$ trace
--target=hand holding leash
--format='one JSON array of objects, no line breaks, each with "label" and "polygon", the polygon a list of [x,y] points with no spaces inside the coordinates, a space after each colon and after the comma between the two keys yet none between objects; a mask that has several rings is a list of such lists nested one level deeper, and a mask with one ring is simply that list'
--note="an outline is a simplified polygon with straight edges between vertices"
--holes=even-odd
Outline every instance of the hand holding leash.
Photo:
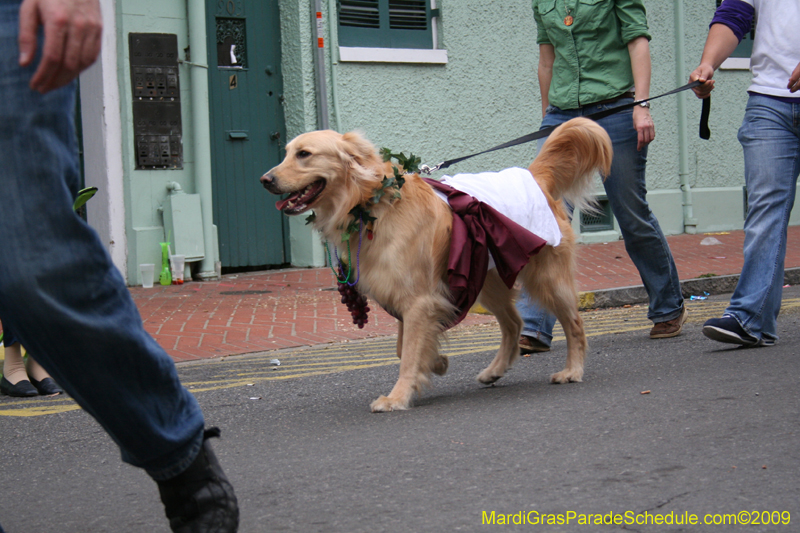
[{"label": "hand holding leash", "polygon": [[714,82],[713,78],[714,72],[713,68],[709,65],[705,64],[700,64],[690,75],[690,82],[700,81],[700,85],[692,89],[698,98],[703,99],[708,98],[711,92],[714,88]]}]

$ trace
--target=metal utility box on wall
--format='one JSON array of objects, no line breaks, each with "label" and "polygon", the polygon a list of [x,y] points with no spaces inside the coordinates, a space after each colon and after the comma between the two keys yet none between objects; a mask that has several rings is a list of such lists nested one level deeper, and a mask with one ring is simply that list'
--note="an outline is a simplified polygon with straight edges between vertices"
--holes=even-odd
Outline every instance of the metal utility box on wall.
[{"label": "metal utility box on wall", "polygon": [[205,257],[204,241],[202,226],[200,195],[196,194],[175,193],[167,196],[163,210],[165,236],[171,243],[172,253],[185,255],[186,263],[201,260]]},{"label": "metal utility box on wall", "polygon": [[136,169],[142,170],[165,169],[183,169],[181,109],[178,62],[177,38],[176,34],[129,33],[130,66],[133,100],[132,105],[133,115],[136,161]]}]

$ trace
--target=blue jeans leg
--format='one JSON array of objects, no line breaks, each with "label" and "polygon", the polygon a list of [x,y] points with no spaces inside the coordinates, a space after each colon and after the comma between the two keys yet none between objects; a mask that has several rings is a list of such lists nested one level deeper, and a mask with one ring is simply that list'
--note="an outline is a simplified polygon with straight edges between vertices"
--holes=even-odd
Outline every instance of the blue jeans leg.
[{"label": "blue jeans leg", "polygon": [[0,247],[5,257],[0,263],[0,318],[62,387],[98,421],[120,447],[123,460],[144,469],[155,479],[165,479],[180,473],[193,461],[202,443],[203,415],[195,399],[179,382],[173,361],[145,331],[137,310],[121,276],[95,232],[73,213],[71,206],[78,189],[79,173],[74,124],[75,84],[43,95],[27,88],[34,69],[18,67],[17,26],[18,2],[0,1],[0,131]]},{"label": "blue jeans leg", "polygon": [[[647,191],[645,178],[647,147],[637,151],[637,133],[633,127],[632,110],[626,110],[597,121],[608,132],[614,147],[614,156],[610,174],[603,183],[613,212],[619,224],[628,254],[639,272],[649,298],[648,318],[657,323],[671,320],[680,316],[683,306],[683,299],[677,269],[664,235],[646,200]],[[549,345],[556,319],[544,310],[522,290],[516,306],[522,316],[524,324],[523,335],[534,337]],[[595,105],[573,110],[562,110],[554,106],[549,106],[540,128],[557,125],[576,117],[590,114],[633,101],[629,99],[622,99],[615,103],[607,105]],[[539,140],[539,150],[545,141]]]},{"label": "blue jeans leg", "polygon": [[525,290],[520,290],[516,303],[517,309],[523,320],[523,328],[521,334],[538,340],[545,345],[550,346],[552,342],[552,333],[556,320],[555,316],[550,313],[540,306],[537,301],[531,297]]},{"label": "blue jeans leg", "polygon": [[608,131],[614,147],[614,155],[610,173],[604,184],[609,203],[619,225],[627,253],[636,267],[649,298],[648,318],[656,323],[667,321],[677,318],[682,313],[683,299],[678,272],[665,237],[656,218],[653,214],[646,199],[647,190],[645,177],[647,156],[647,146],[637,151],[637,131],[633,128],[632,111],[627,110],[602,119],[598,122]]},{"label": "blue jeans leg", "polygon": [[750,95],[744,119],[738,135],[744,154],[748,207],[745,223],[744,262],[740,278],[726,313],[735,317],[747,332],[759,339],[777,340],[777,318],[781,305],[788,222],[795,199],[796,184],[800,170],[800,104],[791,104],[760,95]]}]

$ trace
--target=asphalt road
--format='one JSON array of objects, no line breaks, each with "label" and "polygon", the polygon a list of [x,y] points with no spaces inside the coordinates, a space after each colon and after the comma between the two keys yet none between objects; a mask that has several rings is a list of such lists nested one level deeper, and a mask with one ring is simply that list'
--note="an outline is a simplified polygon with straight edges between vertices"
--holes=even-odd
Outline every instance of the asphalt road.
[{"label": "asphalt road", "polygon": [[[180,366],[181,380],[196,393],[209,424],[223,428],[215,449],[237,491],[242,515],[240,532],[344,532],[541,531],[800,531],[800,396],[796,388],[800,365],[800,289],[785,289],[778,344],[770,348],[737,349],[708,340],[699,331],[704,319],[721,314],[727,296],[692,302],[685,334],[673,339],[649,340],[644,307],[584,312],[591,345],[583,384],[549,385],[547,377],[562,368],[566,343],[558,339],[552,352],[521,359],[496,386],[482,387],[474,378],[491,359],[498,336],[494,326],[477,327],[450,337],[444,351],[451,356],[449,372],[407,412],[370,414],[369,403],[392,388],[399,367],[389,338]],[[66,397],[24,401],[0,396],[0,522],[8,533],[71,532],[167,532],[168,528],[154,483],[142,472],[121,463],[117,449],[96,423]],[[580,524],[584,520],[620,521],[613,525]],[[569,524],[536,525],[543,517]],[[752,525],[730,525],[733,516]],[[728,525],[701,525],[707,519]]]}]

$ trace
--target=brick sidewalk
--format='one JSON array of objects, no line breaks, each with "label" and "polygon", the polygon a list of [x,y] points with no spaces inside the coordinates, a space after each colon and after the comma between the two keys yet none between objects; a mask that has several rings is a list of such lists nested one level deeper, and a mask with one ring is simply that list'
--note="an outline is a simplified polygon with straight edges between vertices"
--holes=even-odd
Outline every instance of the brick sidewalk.
[{"label": "brick sidewalk", "polygon": [[371,306],[369,322],[362,331],[354,325],[336,290],[332,272],[328,268],[279,270],[225,276],[219,281],[161,287],[157,284],[153,289],[131,288],[131,292],[141,314],[146,328],[176,361],[181,361],[356,339],[393,334],[396,329],[395,320],[382,311]]},{"label": "brick sidewalk", "polygon": [[[184,361],[389,335],[396,333],[395,320],[375,305],[371,305],[370,322],[361,331],[352,323],[345,307],[340,301],[330,268],[278,270],[225,276],[219,281],[144,289],[140,287],[130,288],[146,328],[176,361]],[[667,237],[682,281],[707,274],[726,275],[739,273],[742,265],[743,231],[734,231],[717,234],[681,235]],[[638,273],[628,257],[621,240],[613,243],[578,245],[578,290],[585,291],[642,285]],[[800,226],[790,228],[786,267],[800,267]],[[462,322],[465,326],[493,322],[492,316],[471,314]],[[709,246],[699,244],[710,236],[723,243]]]},{"label": "brick sidewalk", "polygon": [[[685,234],[671,236],[667,238],[681,280],[692,279],[709,274],[724,275],[739,274],[743,264],[742,248],[744,240],[744,231],[733,231],[720,233],[691,235]],[[580,291],[608,289],[642,284],[637,270],[629,258],[622,241],[612,243],[580,245],[578,249],[578,285]],[[789,246],[787,250],[786,267],[800,266],[800,248]],[[789,228],[789,243],[800,243],[800,226]],[[722,243],[713,245],[701,245],[702,240],[712,238]]]}]

